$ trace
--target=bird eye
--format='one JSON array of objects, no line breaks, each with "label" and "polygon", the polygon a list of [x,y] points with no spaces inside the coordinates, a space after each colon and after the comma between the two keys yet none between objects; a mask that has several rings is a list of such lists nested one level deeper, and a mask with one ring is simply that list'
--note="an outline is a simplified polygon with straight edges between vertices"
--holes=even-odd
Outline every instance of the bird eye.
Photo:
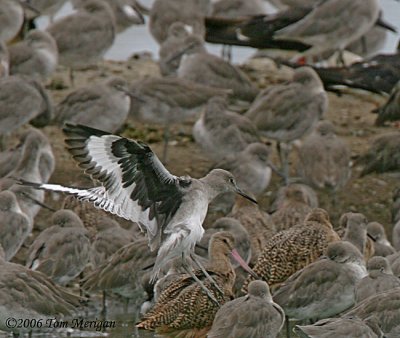
[{"label": "bird eye", "polygon": [[230,178],[229,181],[230,183],[234,184],[235,183],[233,178]]}]

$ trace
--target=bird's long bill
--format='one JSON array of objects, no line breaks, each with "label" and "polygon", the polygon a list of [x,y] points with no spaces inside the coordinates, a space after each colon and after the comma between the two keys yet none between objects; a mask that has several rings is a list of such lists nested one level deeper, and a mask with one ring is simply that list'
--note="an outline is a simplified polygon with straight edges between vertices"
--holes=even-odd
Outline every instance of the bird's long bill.
[{"label": "bird's long bill", "polygon": [[376,21],[376,26],[378,26],[385,29],[390,31],[394,33],[398,33],[397,32],[396,28],[392,25],[388,23],[381,18],[378,18],[377,23]]},{"label": "bird's long bill", "polygon": [[236,262],[246,271],[254,277],[254,278],[259,279],[258,275],[252,270],[240,255],[236,249],[234,249],[231,251],[231,255]]},{"label": "bird's long bill", "polygon": [[169,64],[171,63],[182,56],[188,51],[194,47],[195,45],[196,44],[192,43],[183,48],[184,49],[179,50],[168,59],[167,59],[166,63]]},{"label": "bird's long bill", "polygon": [[258,202],[253,198],[248,195],[241,190],[240,188],[236,187],[236,193],[237,193],[243,197],[247,199],[256,204],[258,204]]}]

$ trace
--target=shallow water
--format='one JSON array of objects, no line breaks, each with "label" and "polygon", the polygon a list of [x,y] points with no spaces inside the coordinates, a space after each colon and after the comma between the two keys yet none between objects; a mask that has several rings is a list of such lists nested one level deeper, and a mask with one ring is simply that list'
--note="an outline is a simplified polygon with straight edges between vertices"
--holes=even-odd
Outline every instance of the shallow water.
[{"label": "shallow water", "polygon": [[[135,53],[140,53],[148,50],[156,59],[158,54],[158,45],[151,35],[146,25],[134,26],[118,35],[114,44],[111,49],[107,52],[105,58],[115,60],[125,60]],[[400,3],[393,0],[381,0],[381,4],[383,11],[383,16],[386,21],[394,26],[400,31]],[[237,63],[242,62],[254,54],[255,50],[251,48],[241,47],[234,47],[233,52],[233,61]],[[396,48],[399,38],[399,34],[388,32],[387,40],[382,52],[393,52]],[[70,3],[66,3],[56,16],[56,19],[69,14],[72,10]],[[207,49],[211,52],[219,55],[221,51],[221,47],[217,45],[208,44]],[[44,29],[48,24],[48,18],[41,18],[38,21],[39,28]],[[140,0],[145,6],[150,7],[154,0]],[[267,12],[271,13],[275,10],[266,3],[266,8]],[[148,22],[148,17],[145,21]]]}]

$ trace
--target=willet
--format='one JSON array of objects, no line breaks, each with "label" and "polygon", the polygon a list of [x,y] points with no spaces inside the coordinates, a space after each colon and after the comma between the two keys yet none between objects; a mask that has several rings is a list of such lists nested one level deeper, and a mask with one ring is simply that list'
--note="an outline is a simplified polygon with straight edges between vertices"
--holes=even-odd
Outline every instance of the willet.
[{"label": "willet", "polygon": [[[214,167],[224,169],[230,172],[234,175],[239,186],[247,192],[251,193],[255,196],[260,196],[267,188],[270,182],[272,171],[270,167],[270,155],[271,151],[269,147],[262,143],[251,143],[244,149],[236,154],[232,153],[227,156],[217,163]],[[224,210],[230,210],[234,202],[235,198],[235,194],[223,194],[218,197],[212,202],[211,206]]]},{"label": "willet", "polygon": [[10,75],[25,75],[40,80],[46,80],[55,70],[58,63],[58,52],[56,43],[52,36],[47,32],[35,29],[28,32],[24,40],[17,43],[9,47],[10,59]]},{"label": "willet", "polygon": [[210,2],[209,0],[155,0],[150,11],[150,17],[149,28],[152,35],[158,43],[162,43],[167,37],[168,28],[175,22],[181,22],[191,27],[193,32],[194,33],[203,36],[205,31],[204,24],[204,18],[209,10]]},{"label": "willet", "polygon": [[204,45],[204,40],[200,37],[196,35],[192,35],[186,38],[185,45],[182,50],[178,50],[176,54],[172,59],[183,55],[177,73],[178,77],[193,81],[194,82],[219,88],[231,89],[236,99],[252,102],[260,90],[253,84],[244,72],[237,67],[217,56],[208,53]]},{"label": "willet", "polygon": [[365,58],[371,57],[376,54],[383,49],[387,41],[388,30],[385,28],[375,24],[375,25],[368,30],[365,34],[358,39],[347,45],[346,50],[351,52],[357,55],[359,55]]},{"label": "willet", "polygon": [[366,262],[373,256],[374,252],[374,246],[371,239],[367,237],[367,219],[364,215],[360,213],[355,213],[349,212],[341,215],[339,222],[341,227],[345,229],[343,240],[352,243],[364,256]]},{"label": "willet", "polygon": [[398,188],[395,188],[392,194],[392,201],[393,201],[391,209],[391,220],[393,224],[398,223],[396,222],[400,221],[400,187],[396,187]]},{"label": "willet", "polygon": [[180,123],[199,114],[207,103],[209,99],[215,96],[227,96],[229,91],[222,89],[214,88],[195,83],[184,79],[167,77],[169,78],[151,78],[133,83],[130,87],[131,96],[131,105],[130,116],[143,122],[162,124],[165,126],[164,133],[164,147],[163,160],[166,160],[170,125],[176,123]]},{"label": "willet", "polygon": [[307,266],[292,276],[288,278],[282,287],[277,290],[274,294],[274,300],[284,309],[287,316],[296,320],[317,319],[322,319],[337,315],[349,308],[355,303],[355,292],[354,287],[367,273],[363,257],[357,248],[354,247],[351,243],[343,241],[338,241],[328,245],[325,251],[327,258],[323,258]]},{"label": "willet", "polygon": [[211,329],[207,336],[209,338],[240,338],[244,337],[261,338],[276,338],[284,325],[285,319],[285,314],[282,308],[277,304],[273,300],[267,283],[263,281],[252,281],[249,285],[248,295],[233,300],[223,305],[217,312]]},{"label": "willet", "polygon": [[[70,293],[69,290],[54,284],[46,275],[37,271],[32,271],[20,265],[4,261],[0,255],[0,267],[1,271],[0,278],[0,331],[13,332],[15,337],[20,333],[32,331],[30,326],[11,327],[6,325],[8,318],[22,319],[29,318],[32,322],[40,320],[43,325],[49,320],[61,319],[65,316],[69,316],[75,313],[77,308],[80,304],[80,298]],[[36,324],[34,327],[39,328]]]},{"label": "willet", "polygon": [[146,230],[151,250],[158,248],[158,254],[153,270],[153,280],[157,277],[160,268],[168,261],[173,258],[180,257],[188,273],[193,275],[192,269],[188,265],[196,243],[201,240],[204,231],[202,224],[206,215],[209,202],[221,193],[229,191],[234,191],[256,202],[239,189],[232,174],[222,169],[215,169],[201,179],[196,179],[189,177],[178,177],[170,174],[157,157],[145,143],[110,134],[106,132],[83,126],[78,126],[67,124],[64,130],[67,136],[66,142],[69,150],[82,169],[95,180],[102,184],[98,187],[87,189],[65,187],[55,184],[39,184],[30,182],[21,182],[40,189],[63,192],[75,196],[82,201],[89,201],[97,207],[131,221],[138,223],[142,230]]},{"label": "willet", "polygon": [[315,5],[320,1],[318,0],[268,0],[269,4],[270,3],[278,9],[284,9],[288,7],[302,7],[304,6],[311,7]]},{"label": "willet", "polygon": [[[288,160],[288,153],[291,143],[309,133],[323,116],[328,107],[328,99],[322,83],[319,77],[315,71],[308,67],[301,67],[294,70],[293,80],[287,84],[273,86],[265,90],[258,96],[245,115],[252,120],[261,133],[267,137],[276,140],[281,154],[281,160],[286,182],[287,184],[289,175]],[[285,143],[285,147],[280,147],[280,143]]]},{"label": "willet", "polygon": [[367,232],[369,236],[373,239],[374,246],[375,256],[382,256],[384,257],[392,254],[396,252],[396,251],[392,246],[388,240],[383,225],[377,222],[370,222],[367,226]]},{"label": "willet", "polygon": [[151,271],[147,269],[156,261],[156,252],[149,253],[147,249],[147,239],[139,239],[117,250],[107,261],[105,261],[85,277],[82,288],[90,292],[103,291],[103,314],[106,310],[106,300],[105,296],[107,292],[112,292],[119,295],[125,299],[125,313],[127,311],[130,300],[136,301],[137,305],[146,298],[145,291],[142,284],[143,277]]},{"label": "willet", "polygon": [[167,38],[160,44],[159,53],[159,63],[160,71],[163,76],[176,75],[176,73],[180,63],[181,57],[174,58],[176,51],[184,48],[186,39],[190,34],[189,27],[181,22],[174,22],[168,29]]},{"label": "willet", "polygon": [[29,269],[40,271],[47,275],[55,282],[61,285],[65,285],[78,276],[83,271],[90,259],[90,243],[87,232],[78,216],[69,210],[60,210],[52,215],[51,226],[39,234],[29,249],[26,265]]},{"label": "willet", "polygon": [[240,255],[247,263],[250,261],[252,254],[251,249],[250,238],[249,234],[239,221],[231,217],[223,217],[216,220],[211,226],[206,229],[204,234],[200,242],[200,247],[196,247],[195,252],[204,257],[204,248],[208,248],[211,239],[214,234],[220,232],[227,232],[231,233],[234,238],[236,244],[237,243],[236,247]]},{"label": "willet", "polygon": [[[380,9],[378,0],[329,0],[318,4],[311,12],[302,19],[295,23],[278,31],[274,35],[276,39],[293,40],[313,46],[312,48],[306,51],[303,56],[312,60],[317,59],[327,52],[343,51],[347,45],[361,37],[374,25],[378,18]],[[346,22],[346,25],[341,25],[342,22]]]},{"label": "willet", "polygon": [[385,133],[378,136],[373,140],[368,150],[356,160],[356,164],[363,164],[364,166],[360,175],[364,176],[374,172],[378,173],[382,173],[390,171],[396,171],[400,170],[400,132],[388,132],[390,133]]},{"label": "willet", "polygon": [[[325,210],[317,208],[312,210],[307,216],[304,222],[285,231],[281,231],[268,240],[253,269],[256,274],[272,286],[282,283],[293,274],[319,258],[324,252],[329,243],[340,240],[339,236],[335,232],[329,220],[329,216]],[[249,275],[244,285],[242,290],[246,291],[248,283],[255,278]]]},{"label": "willet", "polygon": [[346,312],[345,316],[356,316],[362,320],[363,320],[374,315],[377,319],[380,327],[383,332],[385,337],[398,337],[400,333],[400,288],[395,288],[373,296],[369,297],[357,305],[350,311]]},{"label": "willet", "polygon": [[8,135],[26,123],[36,118],[42,118],[43,125],[47,121],[48,123],[52,113],[52,109],[50,99],[44,88],[40,84],[33,80],[29,80],[18,76],[8,76],[10,77],[0,78],[0,122],[0,138]]},{"label": "willet", "polygon": [[240,151],[244,150],[249,144],[261,141],[257,130],[250,120],[243,116],[233,112],[227,111],[227,103],[225,99],[220,97],[215,97],[210,99],[205,110],[195,124],[193,128],[193,136],[195,140],[202,148],[207,156],[216,161],[220,160],[226,156],[236,154]]},{"label": "willet", "polygon": [[119,130],[125,122],[130,110],[130,98],[127,83],[125,80],[119,77],[112,76],[103,82],[90,85],[80,88],[66,96],[57,106],[54,110],[55,119],[56,123],[62,126],[65,122],[69,122],[87,125],[94,128],[103,129],[110,132],[115,132]]},{"label": "willet", "polygon": [[120,226],[118,222],[107,217],[103,217],[96,225],[98,231],[92,243],[91,248],[91,262],[94,268],[98,267],[106,261],[116,252],[121,248],[126,245],[134,241],[134,235],[130,231],[125,229]]},{"label": "willet", "polygon": [[16,146],[12,147],[0,152],[0,180],[1,182],[1,178],[5,177],[11,173],[16,167],[21,158],[23,147],[23,143],[21,140]]},{"label": "willet", "polygon": [[375,125],[380,126],[384,125],[386,121],[400,121],[400,80],[393,88],[391,92],[389,97],[384,105],[372,111],[378,114],[378,115],[375,121]]},{"label": "willet", "polygon": [[11,40],[17,35],[21,28],[23,24],[24,20],[24,10],[22,6],[20,1],[12,0],[2,0],[0,6],[0,41],[7,42]]},{"label": "willet", "polygon": [[4,251],[4,258],[7,262],[16,254],[28,236],[31,232],[33,225],[27,216],[23,213],[13,192],[6,190],[1,192],[0,193],[0,245]]},{"label": "willet", "polygon": [[367,264],[368,275],[361,279],[357,284],[355,288],[356,298],[356,303],[359,303],[365,299],[371,296],[400,286],[400,279],[394,276],[388,260],[383,257],[377,256],[370,259]]},{"label": "willet", "polygon": [[304,221],[306,217],[313,209],[308,202],[307,195],[302,187],[297,185],[291,184],[285,188],[281,198],[280,202],[275,205],[277,209],[273,212],[271,217],[276,227],[276,232],[289,229],[295,225],[300,224]]},{"label": "willet", "polygon": [[[156,332],[171,337],[183,336],[201,337],[205,337],[212,324],[215,315],[220,306],[214,302],[210,300],[196,282],[188,275],[183,275],[180,279],[171,284],[168,288],[163,291],[154,307],[147,313],[137,327],[149,330],[156,330]],[[232,289],[235,278],[235,273],[229,259],[230,252],[234,257],[238,257],[234,249],[234,237],[229,233],[221,232],[214,235],[211,240],[209,251],[209,266],[208,270],[216,282],[218,288],[208,280],[203,281],[221,305],[229,301],[232,295]]]},{"label": "willet", "polygon": [[390,264],[394,275],[399,278],[400,278],[400,253],[399,251],[396,253],[386,257]]},{"label": "willet", "polygon": [[272,220],[271,217],[258,206],[244,198],[238,196],[232,209],[232,210],[228,216],[237,219],[240,223],[248,232],[250,239],[252,256],[250,261],[252,266],[255,264],[258,258],[267,242],[276,232],[275,225]]},{"label": "willet", "polygon": [[6,45],[3,41],[0,41],[0,79],[9,75],[10,62],[9,57],[9,53],[8,49]]},{"label": "willet", "polygon": [[312,325],[296,325],[294,331],[300,338],[345,338],[352,337],[375,338],[382,338],[384,337],[375,317],[373,317],[362,320],[356,317],[346,317],[342,318],[330,318],[321,320]]},{"label": "willet", "polygon": [[56,41],[59,53],[59,63],[70,68],[70,79],[73,83],[73,77],[72,70],[75,68],[85,67],[93,64],[101,60],[105,52],[110,48],[114,41],[115,35],[115,19],[112,11],[109,5],[103,0],[90,0],[80,7],[77,12],[62,18],[56,21],[46,29],[53,37]]},{"label": "willet", "polygon": [[341,138],[336,135],[334,126],[329,120],[323,120],[318,123],[312,133],[306,137],[300,146],[298,152],[299,161],[298,164],[298,170],[305,183],[317,189],[327,190],[333,194],[333,202],[336,202],[336,191],[343,187],[348,181],[351,175],[350,160],[350,150],[348,145]]}]

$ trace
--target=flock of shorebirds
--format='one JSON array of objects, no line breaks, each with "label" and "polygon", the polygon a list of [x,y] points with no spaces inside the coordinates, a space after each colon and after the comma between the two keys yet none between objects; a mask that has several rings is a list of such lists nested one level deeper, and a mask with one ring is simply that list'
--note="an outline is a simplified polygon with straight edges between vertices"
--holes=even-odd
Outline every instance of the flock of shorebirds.
[{"label": "flock of shorebirds", "polygon": [[[400,52],[376,57],[387,30],[395,30],[382,19],[378,0],[291,0],[269,1],[280,10],[275,14],[266,14],[261,0],[155,0],[150,10],[135,0],[73,0],[76,12],[55,20],[54,15],[67,1],[34,1],[0,0],[0,329],[16,336],[32,331],[32,326],[9,327],[7,318],[39,320],[77,316],[101,293],[101,315],[107,317],[107,306],[117,295],[124,300],[126,312],[130,301],[140,309],[140,319],[135,327],[170,337],[225,337],[238,338],[277,337],[281,332],[302,337],[400,337],[400,188],[393,191],[391,242],[383,225],[356,212],[344,212],[335,228],[327,210],[318,207],[318,191],[329,193],[332,209],[337,203],[337,193],[348,183],[354,166],[362,166],[361,175],[400,171],[400,131],[383,132],[370,145],[368,150],[354,161],[348,144],[336,133],[335,124],[327,119],[328,99],[326,89],[339,84],[389,95],[386,103],[377,109],[376,126],[395,125],[400,118]],[[160,77],[151,77],[131,83],[121,77],[105,75],[101,65],[97,65],[106,80],[75,89],[73,73],[98,64],[113,43],[117,33],[143,22],[148,15],[150,32],[159,45]],[[260,89],[243,70],[229,61],[231,45],[292,50],[290,59],[275,58],[275,62],[293,67],[291,80]],[[193,140],[214,165],[204,177],[177,176],[167,170],[171,125],[193,122]],[[67,152],[95,185],[87,188],[48,183],[56,169],[53,142],[39,129],[50,124],[64,131]],[[160,159],[145,142],[117,135],[129,119],[162,126],[164,147]],[[67,67],[72,90],[55,106],[49,88],[57,67]],[[283,181],[267,214],[257,202],[270,184],[272,174]],[[54,210],[45,203],[45,190],[66,195],[59,210]],[[42,208],[53,212],[47,227],[38,233],[35,218]],[[223,57],[209,54],[204,41],[224,44]],[[224,216],[205,228],[203,224],[210,206]],[[35,29],[35,18],[48,14],[50,23],[46,30]],[[367,58],[345,66],[346,49]],[[323,61],[334,55],[340,66],[326,68]],[[273,157],[272,141],[276,143],[279,162]],[[290,159],[294,148],[297,154],[296,166]],[[128,221],[132,228],[118,224],[121,219]],[[25,265],[19,264],[22,250]]]}]

